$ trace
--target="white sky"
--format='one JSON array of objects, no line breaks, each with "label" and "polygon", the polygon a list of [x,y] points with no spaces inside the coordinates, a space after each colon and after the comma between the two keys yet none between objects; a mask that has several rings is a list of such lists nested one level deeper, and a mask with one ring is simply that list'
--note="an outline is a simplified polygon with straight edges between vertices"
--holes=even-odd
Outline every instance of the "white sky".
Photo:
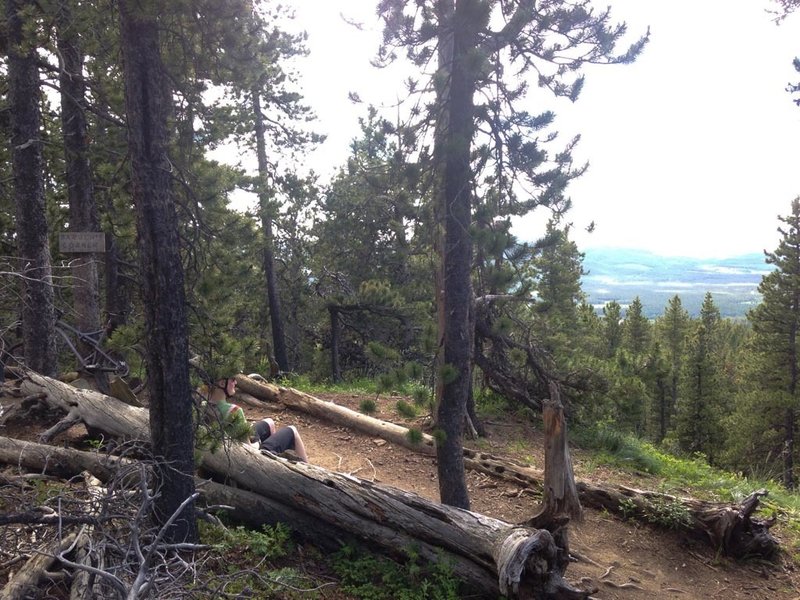
[{"label": "white sky", "polygon": [[[800,78],[792,66],[792,59],[800,53],[800,15],[792,15],[778,27],[766,11],[775,7],[769,0],[607,0],[617,21],[627,21],[632,40],[651,26],[651,42],[634,65],[592,67],[578,103],[549,99],[535,111],[551,109],[557,113],[555,126],[564,142],[579,132],[583,137],[575,155],[578,162],[590,161],[589,173],[571,185],[573,236],[582,250],[600,246],[617,246],[647,250],[661,254],[712,258],[776,248],[778,216],[789,213],[791,200],[800,194],[800,111],[784,88]],[[388,105],[403,95],[401,72],[377,71],[368,64],[380,42],[380,24],[374,14],[375,0],[287,0],[296,10],[296,26],[308,32],[310,55],[298,63],[303,94],[320,119],[315,129],[329,138],[307,161],[324,179],[347,158],[350,141],[358,135],[357,118],[364,116],[366,104]],[[535,238],[540,232],[534,223],[516,232],[522,237]],[[365,23],[364,31],[356,30],[342,20],[340,13]],[[353,105],[346,99],[349,91],[356,91],[366,103]],[[595,220],[596,232],[587,236],[583,228]]]}]

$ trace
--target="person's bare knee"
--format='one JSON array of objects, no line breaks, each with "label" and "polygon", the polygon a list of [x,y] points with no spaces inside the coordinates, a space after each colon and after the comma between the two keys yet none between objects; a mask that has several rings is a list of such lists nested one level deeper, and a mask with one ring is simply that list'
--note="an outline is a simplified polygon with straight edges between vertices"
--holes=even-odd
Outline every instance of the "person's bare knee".
[{"label": "person's bare knee", "polygon": [[294,449],[295,453],[299,456],[302,461],[308,462],[308,456],[304,444],[297,427],[293,425],[287,426],[292,430],[294,437]]}]

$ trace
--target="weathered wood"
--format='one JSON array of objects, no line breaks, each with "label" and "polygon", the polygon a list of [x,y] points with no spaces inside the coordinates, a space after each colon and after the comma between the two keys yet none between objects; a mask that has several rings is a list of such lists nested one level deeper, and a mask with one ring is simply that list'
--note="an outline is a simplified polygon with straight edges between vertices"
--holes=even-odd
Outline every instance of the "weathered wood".
[{"label": "weathered wood", "polygon": [[[258,380],[252,376],[237,375],[237,389],[245,394],[246,402],[252,406],[258,406],[257,402],[277,403],[335,424],[357,430],[371,436],[380,437],[394,444],[424,455],[435,456],[435,439],[431,436],[422,432],[420,443],[411,440],[408,428],[371,417],[332,402],[323,400],[295,389],[276,385]],[[465,448],[464,452],[465,464],[467,468],[495,476],[526,487],[541,487],[541,472],[510,459],[497,457],[487,453]]]},{"label": "weathered wood", "polygon": [[738,506],[677,497],[672,495],[635,489],[623,486],[600,485],[583,482],[577,483],[581,501],[585,506],[683,531],[708,543],[723,554],[734,558],[757,557],[771,559],[778,555],[779,542],[769,531],[776,519],[763,519],[753,516],[761,497],[768,495],[766,490],[755,491]]},{"label": "weathered wood", "polygon": [[57,539],[48,547],[41,550],[31,557],[23,566],[8,582],[0,592],[0,600],[22,600],[32,591],[34,591],[47,570],[51,566],[57,561],[57,556],[68,549],[75,542],[76,534],[72,533],[61,539]]},{"label": "weathered wood", "polygon": [[432,436],[423,433],[421,443],[414,443],[409,438],[407,428],[362,414],[331,402],[323,400],[295,389],[258,381],[242,374],[236,376],[237,389],[261,400],[279,403],[294,409],[339,425],[354,428],[369,435],[380,437],[400,446],[408,448],[427,455],[435,456],[435,443]]},{"label": "weathered wood", "polygon": [[[565,583],[554,565],[558,550],[549,532],[514,525],[473,512],[438,504],[412,493],[360,480],[354,477],[331,472],[307,463],[294,463],[270,455],[265,457],[248,444],[232,444],[223,451],[202,454],[203,468],[279,504],[290,507],[324,523],[334,530],[338,529],[392,553],[405,546],[413,544],[423,558],[431,561],[448,560],[453,566],[455,575],[471,587],[486,595],[505,594],[510,597],[556,598],[588,597],[591,591],[576,590]],[[98,393],[82,390],[69,390],[66,384],[31,373],[22,384],[22,388],[48,392],[48,401],[67,410],[76,410],[88,425],[103,429],[111,435],[148,440],[147,412]]]},{"label": "weathered wood", "polygon": [[557,383],[550,382],[551,399],[543,402],[543,416],[545,440],[545,477],[542,509],[529,523],[533,525],[540,522],[542,527],[552,520],[566,515],[572,519],[582,520],[582,510],[575,483],[573,468],[568,445],[566,421]]}]

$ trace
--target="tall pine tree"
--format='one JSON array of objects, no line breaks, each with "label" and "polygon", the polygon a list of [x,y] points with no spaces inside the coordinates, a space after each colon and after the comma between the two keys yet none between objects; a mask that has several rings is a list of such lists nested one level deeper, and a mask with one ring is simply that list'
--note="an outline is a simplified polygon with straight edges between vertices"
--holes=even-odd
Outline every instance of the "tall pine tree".
[{"label": "tall pine tree", "polygon": [[[764,392],[764,401],[779,402],[780,423],[775,421],[768,423],[769,427],[782,429],[783,483],[789,489],[795,489],[794,465],[795,451],[795,432],[797,423],[798,401],[798,331],[800,327],[800,198],[795,198],[792,202],[790,215],[779,218],[783,226],[778,229],[782,236],[776,251],[766,254],[766,263],[774,266],[774,270],[764,277],[758,288],[763,302],[747,314],[754,331],[754,350],[766,360],[761,361],[760,383]],[[767,414],[774,414],[773,409]]]}]

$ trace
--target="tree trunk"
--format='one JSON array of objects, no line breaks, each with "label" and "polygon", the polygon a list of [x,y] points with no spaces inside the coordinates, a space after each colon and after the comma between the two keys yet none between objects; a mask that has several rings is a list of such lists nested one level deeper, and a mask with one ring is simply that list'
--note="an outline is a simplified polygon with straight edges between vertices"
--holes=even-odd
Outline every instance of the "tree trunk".
[{"label": "tree trunk", "polygon": [[121,270],[122,259],[118,244],[113,234],[106,234],[105,271],[105,287],[106,291],[105,310],[107,320],[106,335],[110,336],[116,328],[126,323],[130,307],[130,297],[128,286],[124,281]]},{"label": "tree trunk", "polygon": [[274,238],[273,231],[274,221],[273,208],[269,200],[270,191],[268,181],[269,171],[266,153],[265,127],[260,100],[260,90],[256,87],[251,91],[255,123],[255,129],[259,182],[258,192],[264,240],[263,257],[264,274],[265,276],[275,359],[281,372],[288,373],[290,369],[286,347],[282,313],[276,274],[274,254]]},{"label": "tree trunk", "polygon": [[[74,20],[68,0],[60,0],[57,18],[58,28],[57,44],[60,63],[59,82],[61,90],[61,117],[64,145],[69,208],[70,232],[100,232],[88,154],[87,127],[84,104],[85,86],[83,75],[83,55],[80,48]],[[74,281],[72,286],[76,328],[86,333],[99,331],[101,327],[97,254],[89,253],[76,255],[70,261]],[[84,355],[87,349],[79,339],[77,348]]]},{"label": "tree trunk", "polygon": [[[122,0],[119,5],[133,196],[136,206],[140,264],[147,344],[147,369],[150,403],[150,426],[154,455],[160,466],[160,492],[155,506],[157,519],[163,522],[176,512],[184,501],[194,493],[194,442],[191,393],[188,364],[188,330],[185,311],[184,277],[180,254],[177,221],[170,183],[170,163],[167,152],[168,144],[167,115],[171,100],[160,56],[157,17],[135,0]],[[169,541],[193,541],[198,539],[193,505],[188,505],[174,523],[166,536]]]},{"label": "tree trunk", "polygon": [[23,0],[6,0],[8,47],[8,101],[11,118],[12,165],[16,211],[17,247],[22,279],[22,331],[24,356],[27,366],[40,373],[50,376],[57,374],[57,355],[55,341],[54,295],[45,202],[41,130],[39,73],[37,68],[36,41],[29,32],[35,34],[39,26],[23,21],[32,18],[40,10],[35,2]]},{"label": "tree trunk", "polygon": [[552,381],[550,385],[551,399],[544,402],[543,415],[545,442],[545,454],[544,485],[542,510],[531,522],[544,524],[564,516],[578,520],[582,520],[582,510],[576,487],[568,443],[566,422],[558,384]]},{"label": "tree trunk", "polygon": [[442,378],[441,397],[437,399],[436,421],[444,439],[437,446],[437,463],[441,501],[447,504],[468,509],[469,500],[465,479],[462,435],[471,375],[471,340],[469,311],[472,301],[471,273],[472,243],[470,234],[472,181],[470,154],[474,124],[473,120],[475,83],[470,57],[478,41],[476,29],[480,24],[471,21],[469,14],[475,12],[472,1],[453,3],[449,0],[439,3],[440,48],[438,76],[442,81],[437,92],[437,102],[441,107],[444,122],[437,124],[434,153],[437,162],[440,209],[440,215],[444,222],[443,273],[443,300],[439,308],[443,315],[443,361],[438,375]]},{"label": "tree trunk", "polygon": [[328,309],[330,317],[331,341],[331,375],[333,383],[337,383],[342,380],[341,369],[339,358],[340,332],[340,318],[338,308],[329,305]]},{"label": "tree trunk", "polygon": [[[515,598],[587,598],[591,592],[572,589],[563,579],[563,572],[556,568],[559,551],[550,533],[508,523],[465,510],[435,503],[411,493],[331,472],[307,463],[292,463],[284,459],[264,456],[249,445],[235,443],[215,453],[203,453],[202,460],[204,469],[249,490],[271,502],[281,505],[285,514],[301,513],[300,527],[312,527],[305,533],[318,537],[339,530],[393,555],[412,545],[427,560],[434,562],[445,559],[452,564],[454,575],[482,594],[495,597],[500,593]],[[62,397],[69,385],[33,375],[23,386],[48,390],[48,401],[63,408],[71,405],[89,424],[107,423],[110,435],[132,438],[146,432],[147,410],[123,405],[114,399],[86,390],[75,390],[68,401]],[[54,457],[69,459],[77,453],[84,468],[87,453],[0,438],[0,459],[22,465],[38,456],[43,462],[58,464]],[[322,521],[324,528],[313,527],[316,520]],[[25,450],[14,455],[14,446]],[[118,412],[121,418],[110,418]]]},{"label": "tree trunk", "polygon": [[784,438],[783,461],[783,474],[784,486],[789,490],[794,490],[795,486],[793,459],[794,459],[794,440],[795,418],[795,410],[788,407],[785,411],[784,421]]}]

